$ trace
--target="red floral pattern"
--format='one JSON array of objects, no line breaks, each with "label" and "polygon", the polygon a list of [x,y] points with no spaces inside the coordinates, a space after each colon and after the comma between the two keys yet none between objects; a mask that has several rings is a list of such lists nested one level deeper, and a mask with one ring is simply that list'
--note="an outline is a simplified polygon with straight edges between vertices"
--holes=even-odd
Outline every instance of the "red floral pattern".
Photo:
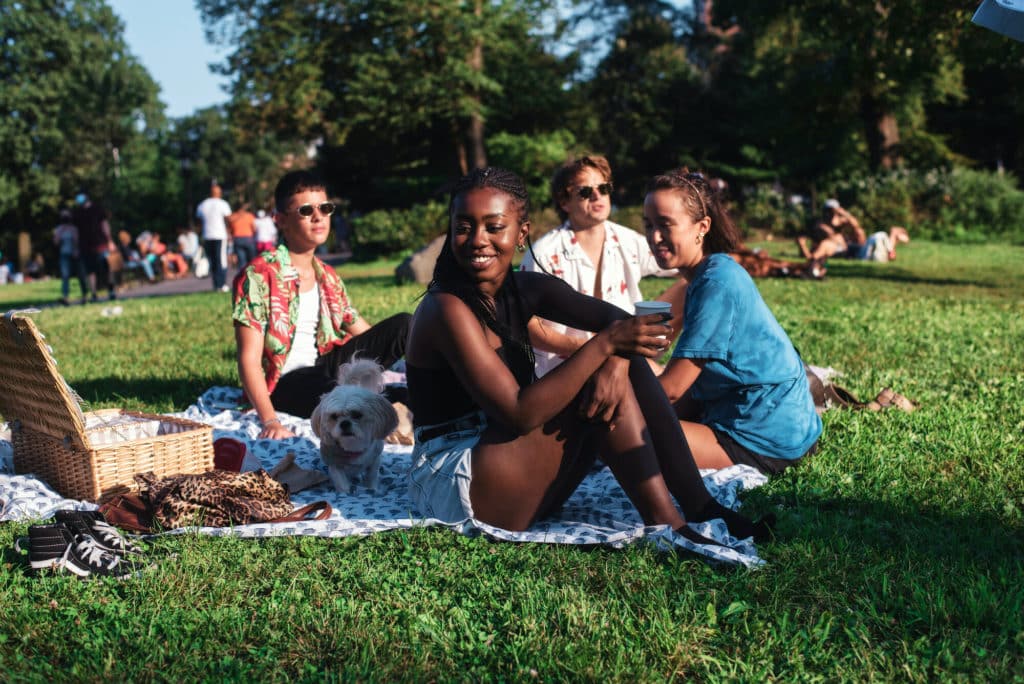
[{"label": "red floral pattern", "polygon": [[[232,317],[237,323],[259,330],[264,334],[262,364],[269,392],[273,391],[280,377],[294,338],[299,309],[299,274],[291,264],[289,251],[282,245],[276,251],[267,252],[253,260],[234,282],[234,303]],[[320,355],[327,354],[333,347],[345,344],[352,336],[345,330],[359,319],[359,314],[351,304],[344,284],[335,271],[314,256],[313,265],[319,290],[320,310],[316,335],[317,350]]]}]

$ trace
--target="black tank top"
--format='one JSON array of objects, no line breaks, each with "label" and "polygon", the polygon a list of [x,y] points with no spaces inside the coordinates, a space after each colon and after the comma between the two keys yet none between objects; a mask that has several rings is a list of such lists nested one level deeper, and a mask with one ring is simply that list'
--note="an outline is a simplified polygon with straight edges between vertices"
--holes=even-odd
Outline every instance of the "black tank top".
[{"label": "black tank top", "polygon": [[[450,367],[432,368],[419,367],[407,362],[406,367],[410,409],[413,413],[414,426],[433,425],[449,421],[480,409],[475,401],[464,388],[458,377]],[[495,314],[500,327],[508,331],[519,331],[520,337],[525,335],[526,323],[533,314],[534,308],[524,297],[516,297],[509,287],[503,287],[495,301]],[[522,387],[535,381],[534,365],[527,341],[520,345],[507,334],[503,336],[504,344],[495,351]]]}]

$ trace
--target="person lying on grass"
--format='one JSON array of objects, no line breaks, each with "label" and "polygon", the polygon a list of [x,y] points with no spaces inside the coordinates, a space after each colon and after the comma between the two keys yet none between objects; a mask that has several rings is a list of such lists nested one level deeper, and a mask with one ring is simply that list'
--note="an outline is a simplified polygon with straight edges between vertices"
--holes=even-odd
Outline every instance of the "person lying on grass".
[{"label": "person lying on grass", "polygon": [[738,463],[752,466],[769,476],[780,472],[814,450],[822,430],[802,360],[786,334],[764,302],[751,276],[728,254],[740,244],[739,235],[724,206],[703,175],[682,169],[657,176],[650,182],[642,210],[646,236],[661,268],[677,268],[688,283],[683,315],[683,328],[670,360],[658,380],[675,407],[692,454],[699,468],[724,468]]},{"label": "person lying on grass", "polygon": [[[472,518],[507,530],[523,530],[558,509],[579,485],[598,456],[609,466],[647,525],[666,524],[693,541],[708,542],[687,527],[687,522],[723,518],[734,537],[765,539],[768,528],[720,505],[705,488],[673,410],[646,361],[664,351],[670,329],[659,314],[635,317],[608,303],[580,294],[553,275],[512,270],[513,253],[524,246],[529,229],[528,196],[521,178],[502,168],[483,168],[462,177],[451,193],[448,230],[430,285],[413,316],[406,356],[407,383],[416,436],[409,482],[410,498],[422,516],[452,523]],[[533,315],[596,334],[544,377],[536,379],[527,325]]]},{"label": "person lying on grass", "polygon": [[812,277],[821,278],[826,273],[825,263],[829,257],[841,257],[858,260],[869,260],[883,262],[896,260],[896,244],[909,243],[909,235],[905,228],[893,225],[888,232],[878,231],[868,236],[856,217],[840,205],[837,199],[827,199],[824,204],[824,213],[822,221],[818,222],[811,232],[812,244],[808,245],[808,236],[798,236],[796,241],[801,253],[808,261],[808,267]]},{"label": "person lying on grass", "polygon": [[322,395],[335,386],[338,368],[356,355],[375,359],[386,368],[403,356],[410,318],[408,313],[397,314],[371,327],[352,306],[343,283],[334,270],[314,256],[315,249],[327,241],[334,205],[328,201],[324,182],[310,171],[294,171],[283,176],[276,187],[274,219],[285,243],[255,259],[236,277],[233,288],[233,310],[239,374],[243,388],[263,424],[260,437],[278,439],[294,436],[277,418],[277,410],[308,419]]}]

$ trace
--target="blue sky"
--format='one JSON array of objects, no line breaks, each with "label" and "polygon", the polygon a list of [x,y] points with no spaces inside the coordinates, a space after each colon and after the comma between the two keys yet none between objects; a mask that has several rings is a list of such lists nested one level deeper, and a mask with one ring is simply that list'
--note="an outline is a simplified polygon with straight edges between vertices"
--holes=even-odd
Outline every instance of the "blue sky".
[{"label": "blue sky", "polygon": [[167,105],[166,114],[172,118],[190,114],[196,109],[224,102],[229,98],[220,87],[228,82],[225,78],[211,73],[208,64],[222,61],[225,53],[206,43],[199,15],[192,0],[106,0],[108,4],[121,19],[125,26],[124,38],[131,52],[146,68],[161,88],[160,99]]}]

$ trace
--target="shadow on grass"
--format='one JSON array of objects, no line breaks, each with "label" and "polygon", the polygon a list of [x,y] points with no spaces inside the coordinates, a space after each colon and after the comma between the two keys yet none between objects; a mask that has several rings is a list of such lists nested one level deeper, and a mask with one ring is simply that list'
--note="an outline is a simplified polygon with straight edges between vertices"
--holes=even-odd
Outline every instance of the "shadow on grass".
[{"label": "shadow on grass", "polygon": [[830,279],[843,279],[847,278],[870,279],[912,284],[943,286],[970,286],[989,289],[997,287],[995,283],[988,281],[968,279],[944,278],[935,278],[923,277],[905,269],[889,266],[880,268],[855,262],[845,262],[835,266],[830,264],[826,277]]},{"label": "shadow on grass", "polygon": [[74,389],[86,403],[92,406],[108,405],[135,410],[145,407],[155,407],[161,411],[176,411],[183,410],[195,402],[202,393],[214,386],[238,386],[237,378],[211,375],[187,375],[180,378],[162,379],[144,378],[136,379],[114,378],[98,378],[74,382]]},{"label": "shadow on grass", "polygon": [[[935,568],[957,566],[968,568],[974,573],[1024,566],[1024,526],[1010,523],[991,513],[956,513],[927,508],[915,510],[910,506],[895,506],[889,503],[840,498],[793,497],[783,496],[785,510],[779,513],[778,539],[786,543],[817,545],[823,544],[853,554],[856,547],[860,547],[864,556],[903,559],[906,563]],[[765,501],[779,502],[779,496],[771,496]]]}]

